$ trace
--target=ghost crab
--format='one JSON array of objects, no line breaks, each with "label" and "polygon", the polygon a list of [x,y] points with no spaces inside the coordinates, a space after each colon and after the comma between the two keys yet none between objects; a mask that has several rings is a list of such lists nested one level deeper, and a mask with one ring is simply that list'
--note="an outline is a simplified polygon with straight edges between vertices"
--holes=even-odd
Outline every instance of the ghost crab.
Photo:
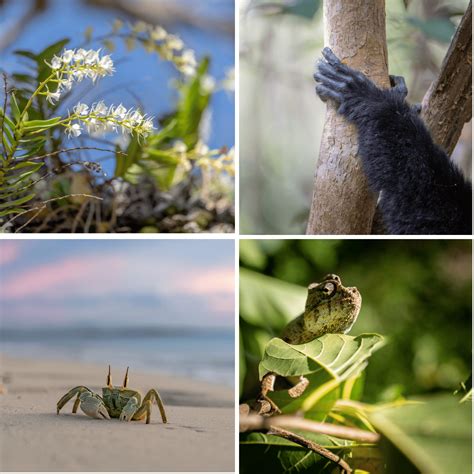
[{"label": "ghost crab", "polygon": [[146,424],[150,424],[151,411],[151,407],[154,400],[158,405],[163,423],[167,423],[167,420],[163,404],[158,391],[152,389],[148,391],[142,401],[142,396],[140,392],[127,388],[128,382],[128,366],[127,368],[123,384],[122,386],[112,386],[111,369],[109,364],[107,379],[107,386],[102,388],[102,397],[95,393],[85,386],[78,386],[72,389],[63,396],[57,403],[57,415],[65,404],[75,396],[78,395],[73,406],[72,413],[76,413],[79,406],[84,413],[92,418],[103,419],[118,418],[122,421],[141,420],[146,419]]}]

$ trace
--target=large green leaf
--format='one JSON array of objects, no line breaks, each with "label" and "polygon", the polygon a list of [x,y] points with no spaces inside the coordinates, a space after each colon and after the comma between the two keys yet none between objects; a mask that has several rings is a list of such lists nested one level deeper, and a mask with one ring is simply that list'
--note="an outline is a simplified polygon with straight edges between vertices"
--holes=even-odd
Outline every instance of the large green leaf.
[{"label": "large green leaf", "polygon": [[183,140],[189,149],[193,149],[199,139],[199,132],[202,116],[209,104],[211,93],[203,90],[201,83],[209,68],[209,59],[205,58],[199,65],[195,77],[181,87],[181,97],[178,106],[176,115],[177,125],[174,131],[175,137]]},{"label": "large green leaf", "polygon": [[384,337],[378,334],[363,334],[355,337],[343,334],[326,334],[306,344],[291,345],[278,338],[273,338],[266,346],[264,356],[260,365],[260,378],[270,371],[282,376],[295,376],[306,375],[317,371],[324,370],[333,378],[344,380],[354,375],[354,367],[364,365],[374,350],[376,350],[382,346]]},{"label": "large green leaf", "polygon": [[369,357],[384,344],[383,336],[376,334],[363,334],[355,337],[341,334],[327,334],[306,344],[296,345],[291,345],[278,338],[272,339],[267,345],[259,369],[260,378],[270,372],[286,377],[294,377],[305,376],[309,381],[309,385],[303,394],[297,398],[291,398],[285,389],[268,394],[284,413],[293,413],[302,409],[306,417],[319,420],[324,420],[336,401],[341,395],[342,383],[350,378],[358,375],[366,367]]},{"label": "large green leaf", "polygon": [[36,56],[38,75],[37,79],[39,83],[43,81],[51,74],[51,69],[46,63],[46,62],[50,63],[54,55],[59,55],[63,49],[70,41],[67,37],[49,46],[39,53]]},{"label": "large green leaf", "polygon": [[270,277],[242,268],[240,271],[240,314],[242,318],[251,324],[267,328],[269,330],[280,331],[285,324],[303,312],[307,294],[307,290],[303,287],[284,282],[278,279]]},{"label": "large green leaf", "polygon": [[461,403],[453,396],[447,394],[422,400],[423,403],[404,405],[394,408],[386,408],[372,412],[369,416],[371,423],[385,436],[385,441],[382,445],[389,468],[388,472],[393,473],[403,472],[408,474],[419,472],[426,474],[467,474],[472,472],[471,450],[472,442],[472,403]]}]

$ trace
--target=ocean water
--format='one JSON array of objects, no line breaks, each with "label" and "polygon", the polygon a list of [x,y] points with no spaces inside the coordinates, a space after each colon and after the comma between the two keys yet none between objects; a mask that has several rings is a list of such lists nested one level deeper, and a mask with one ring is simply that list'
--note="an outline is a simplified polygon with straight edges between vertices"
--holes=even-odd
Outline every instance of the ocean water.
[{"label": "ocean water", "polygon": [[132,327],[111,330],[100,328],[86,329],[42,330],[21,331],[4,329],[0,331],[1,351],[11,357],[65,360],[103,364],[105,371],[108,364],[121,374],[128,365],[132,376],[133,370],[149,372],[160,372],[180,376],[184,376],[208,382],[221,384],[234,388],[234,330],[216,330]]}]

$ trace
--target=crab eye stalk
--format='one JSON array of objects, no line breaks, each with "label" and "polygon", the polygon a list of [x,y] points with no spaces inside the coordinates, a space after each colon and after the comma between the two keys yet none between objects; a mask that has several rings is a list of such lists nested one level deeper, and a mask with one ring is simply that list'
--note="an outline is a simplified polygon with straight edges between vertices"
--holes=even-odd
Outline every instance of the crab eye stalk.
[{"label": "crab eye stalk", "polygon": [[112,387],[111,369],[110,365],[109,364],[108,370],[107,381],[107,386]]},{"label": "crab eye stalk", "polygon": [[128,377],[129,367],[127,367],[126,372],[124,379],[123,386],[125,388],[127,387],[129,378]]}]

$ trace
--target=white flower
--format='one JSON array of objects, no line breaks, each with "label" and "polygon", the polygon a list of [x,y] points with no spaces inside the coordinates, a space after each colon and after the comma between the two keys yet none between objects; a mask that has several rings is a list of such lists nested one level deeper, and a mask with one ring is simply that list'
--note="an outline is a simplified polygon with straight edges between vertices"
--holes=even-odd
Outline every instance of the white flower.
[{"label": "white flower", "polygon": [[100,50],[96,51],[92,50],[89,50],[86,54],[84,61],[86,65],[94,65],[98,63],[99,59],[99,54]]},{"label": "white flower", "polygon": [[58,89],[57,91],[53,93],[48,90],[46,93],[46,100],[52,104],[53,105],[55,104],[55,100],[56,101],[60,98],[61,94],[61,91]]},{"label": "white flower", "polygon": [[148,25],[145,22],[141,21],[136,21],[133,25],[132,29],[133,31],[138,33],[141,32],[146,31]]},{"label": "white flower", "polygon": [[132,112],[128,119],[132,125],[133,126],[140,125],[143,121],[144,117],[142,115],[139,111],[136,111]]},{"label": "white flower", "polygon": [[84,78],[86,74],[84,71],[80,70],[77,70],[72,72],[72,77],[77,79],[78,82],[81,82],[83,78]]},{"label": "white flower", "polygon": [[117,132],[117,128],[118,128],[116,123],[115,122],[111,120],[107,120],[105,125],[105,131],[110,132]]},{"label": "white flower", "polygon": [[160,26],[155,26],[152,30],[150,34],[150,37],[155,41],[157,41],[164,40],[167,36],[168,35],[165,29]]},{"label": "white flower", "polygon": [[182,61],[188,65],[192,66],[196,66],[197,64],[194,51],[190,49],[186,49],[181,56]]},{"label": "white flower", "polygon": [[186,153],[187,149],[187,148],[186,144],[182,141],[180,140],[176,140],[173,145],[173,149],[178,153]]},{"label": "white flower", "polygon": [[88,114],[89,110],[89,109],[88,105],[82,103],[78,103],[73,109],[74,113],[78,114],[76,115],[84,116]]},{"label": "white flower", "polygon": [[75,53],[75,51],[73,50],[65,50],[62,56],[62,61],[64,64],[68,64],[73,60]]},{"label": "white flower", "polygon": [[209,93],[213,91],[215,89],[216,83],[215,79],[211,76],[209,75],[205,75],[201,80],[201,87],[204,92]]},{"label": "white flower", "polygon": [[50,66],[53,70],[57,70],[58,69],[62,66],[62,62],[61,58],[60,58],[55,55],[52,59]]},{"label": "white flower", "polygon": [[77,62],[84,61],[85,58],[87,54],[87,51],[82,48],[80,48],[74,55],[74,61]]},{"label": "white flower", "polygon": [[205,156],[209,154],[209,147],[200,140],[199,140],[196,145],[195,147],[195,151],[198,155]]},{"label": "white flower", "polygon": [[178,37],[174,35],[168,35],[166,39],[166,44],[170,49],[175,50],[179,50],[183,49],[184,45],[183,41]]},{"label": "white flower", "polygon": [[153,119],[151,118],[149,118],[145,120],[141,126],[141,127],[145,134],[148,134],[152,132],[154,128],[153,123]]},{"label": "white flower", "polygon": [[101,101],[96,104],[91,112],[95,113],[95,114],[100,116],[104,116],[108,114],[108,109],[106,105],[105,105],[103,101]]},{"label": "white flower", "polygon": [[184,65],[179,68],[180,72],[187,76],[194,76],[196,73],[196,68],[193,66],[188,65]]},{"label": "white flower", "polygon": [[127,109],[121,104],[111,111],[112,116],[117,118],[120,120],[126,119],[125,118],[127,113]]},{"label": "white flower", "polygon": [[71,90],[73,84],[73,80],[70,76],[69,78],[61,80],[60,83],[59,82],[61,88],[67,90],[67,91]]},{"label": "white flower", "polygon": [[109,74],[111,74],[115,70],[113,66],[113,62],[109,54],[101,58],[99,62],[100,67],[103,69],[104,73]]},{"label": "white flower", "polygon": [[70,139],[71,135],[77,138],[80,134],[81,136],[81,128],[79,124],[75,123],[74,124],[70,124],[66,126],[66,129],[68,133],[68,136]]}]

